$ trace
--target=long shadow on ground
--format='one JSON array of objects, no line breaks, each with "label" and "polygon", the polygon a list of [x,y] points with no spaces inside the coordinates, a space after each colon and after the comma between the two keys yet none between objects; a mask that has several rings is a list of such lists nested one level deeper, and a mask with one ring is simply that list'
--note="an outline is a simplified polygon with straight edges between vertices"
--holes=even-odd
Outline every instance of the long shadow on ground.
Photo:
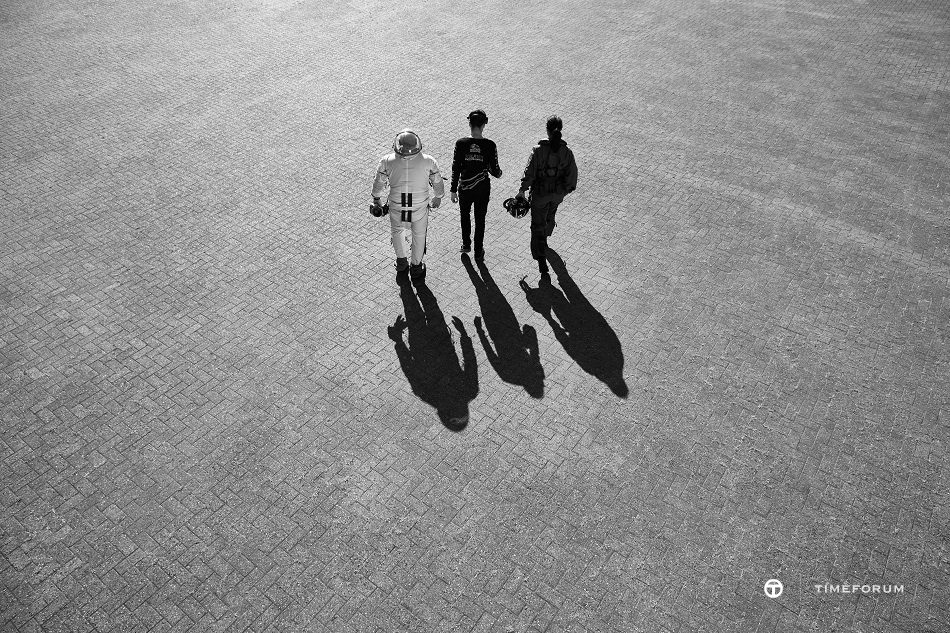
[{"label": "long shadow on ground", "polygon": [[604,383],[619,397],[627,398],[629,389],[623,377],[623,353],[618,337],[601,313],[597,311],[587,299],[570,276],[561,257],[549,246],[547,259],[557,277],[559,288],[548,282],[542,282],[538,288],[531,288],[523,278],[520,284],[531,307],[548,321],[557,339],[568,353],[584,370]]},{"label": "long shadow on ground", "polygon": [[[452,321],[460,336],[462,359],[460,364],[448,325],[435,297],[424,281],[417,281],[414,286],[408,283],[401,284],[401,298],[404,304],[405,318],[400,314],[393,326],[388,327],[388,334],[395,344],[395,350],[402,368],[415,395],[437,410],[441,423],[451,430],[458,431],[464,429],[469,420],[469,404],[477,395],[479,390],[477,368],[473,344],[460,319],[453,317]],[[403,330],[408,330],[408,345],[403,339]]]},{"label": "long shadow on ground", "polygon": [[489,361],[501,379],[505,382],[523,387],[528,394],[535,398],[544,397],[544,371],[540,361],[537,334],[530,325],[521,326],[511,306],[493,279],[484,263],[477,262],[478,272],[467,255],[462,255],[462,261],[475,288],[480,305],[481,317],[475,319],[476,330]]}]

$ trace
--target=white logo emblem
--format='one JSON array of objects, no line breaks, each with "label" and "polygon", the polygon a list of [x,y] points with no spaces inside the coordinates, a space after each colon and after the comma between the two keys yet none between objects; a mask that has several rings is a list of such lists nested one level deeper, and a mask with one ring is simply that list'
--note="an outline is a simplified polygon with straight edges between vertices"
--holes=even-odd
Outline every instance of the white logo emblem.
[{"label": "white logo emblem", "polygon": [[775,579],[770,579],[765,582],[764,591],[767,597],[774,599],[782,595],[784,587],[782,581]]}]

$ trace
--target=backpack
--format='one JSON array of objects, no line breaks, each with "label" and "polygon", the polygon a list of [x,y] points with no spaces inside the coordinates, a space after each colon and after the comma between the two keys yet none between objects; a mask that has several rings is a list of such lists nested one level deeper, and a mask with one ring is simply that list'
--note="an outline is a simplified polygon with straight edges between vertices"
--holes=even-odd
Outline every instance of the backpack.
[{"label": "backpack", "polygon": [[547,156],[542,165],[540,159],[538,163],[536,179],[539,182],[537,186],[540,193],[544,194],[555,193],[566,193],[564,184],[560,182],[562,173],[561,167],[557,152],[553,150],[548,146],[541,145],[538,149],[544,146],[547,151]]},{"label": "backpack", "polygon": [[556,181],[558,173],[558,162],[556,153],[549,148],[548,151],[548,155],[546,163],[542,170],[542,175],[545,180]]}]

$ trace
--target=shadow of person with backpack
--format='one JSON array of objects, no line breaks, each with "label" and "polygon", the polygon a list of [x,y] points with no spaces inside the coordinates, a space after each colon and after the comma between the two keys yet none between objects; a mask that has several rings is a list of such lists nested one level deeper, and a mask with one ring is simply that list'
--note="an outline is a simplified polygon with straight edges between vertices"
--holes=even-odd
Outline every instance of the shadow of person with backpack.
[{"label": "shadow of person with backpack", "polygon": [[537,335],[533,327],[527,324],[521,326],[511,306],[493,279],[484,263],[478,261],[476,270],[467,254],[462,256],[462,261],[476,290],[482,317],[476,317],[475,324],[478,335],[490,363],[500,378],[507,383],[522,386],[531,397],[541,399],[544,393],[544,371],[540,361]]},{"label": "shadow of person with backpack", "polygon": [[629,390],[623,376],[624,359],[620,342],[615,332],[600,312],[595,309],[569,275],[562,259],[553,249],[548,249],[548,258],[557,277],[560,289],[544,278],[537,288],[533,288],[523,279],[519,282],[531,307],[548,321],[557,340],[582,369],[608,386],[614,394],[622,398],[628,398]]},{"label": "shadow of person with backpack", "polygon": [[[423,280],[415,282],[415,293],[412,284],[402,284],[400,294],[404,305],[405,319],[401,314],[388,329],[389,338],[395,343],[395,350],[402,369],[414,394],[436,410],[442,424],[451,431],[462,431],[469,423],[469,404],[477,395],[479,390],[476,358],[472,341],[459,317],[453,317],[452,322],[458,332],[462,358],[460,363],[451,332],[435,297]],[[402,332],[408,330],[408,342],[403,340]]]}]

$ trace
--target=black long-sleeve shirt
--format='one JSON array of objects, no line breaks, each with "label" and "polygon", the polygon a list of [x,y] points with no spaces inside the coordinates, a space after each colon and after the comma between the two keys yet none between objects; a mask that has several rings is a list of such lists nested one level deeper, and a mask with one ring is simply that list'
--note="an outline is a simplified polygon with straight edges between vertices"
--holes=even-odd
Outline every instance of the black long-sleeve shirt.
[{"label": "black long-sleeve shirt", "polygon": [[486,179],[489,174],[497,178],[501,177],[502,171],[498,163],[497,147],[493,141],[485,138],[478,139],[470,137],[460,138],[456,143],[453,158],[452,171],[451,192],[456,193],[460,188],[464,190],[470,189]]}]

